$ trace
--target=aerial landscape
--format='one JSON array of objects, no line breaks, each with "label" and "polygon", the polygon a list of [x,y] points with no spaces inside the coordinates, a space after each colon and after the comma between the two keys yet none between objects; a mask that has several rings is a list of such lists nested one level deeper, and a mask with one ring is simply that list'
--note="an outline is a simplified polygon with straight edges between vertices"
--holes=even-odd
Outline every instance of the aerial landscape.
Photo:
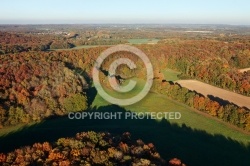
[{"label": "aerial landscape", "polygon": [[243,0],[235,1],[203,1],[193,0],[182,2],[164,0],[152,1],[116,1],[110,0],[82,1],[78,0],[66,1],[55,0],[21,1],[2,1],[0,13],[0,165],[7,166],[79,166],[242,166],[250,166],[250,19],[249,2]]}]

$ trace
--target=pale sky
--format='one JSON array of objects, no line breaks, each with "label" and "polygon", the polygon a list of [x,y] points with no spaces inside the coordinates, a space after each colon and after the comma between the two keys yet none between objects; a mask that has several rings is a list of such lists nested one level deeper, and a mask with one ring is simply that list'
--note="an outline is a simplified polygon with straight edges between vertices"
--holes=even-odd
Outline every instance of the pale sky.
[{"label": "pale sky", "polygon": [[92,23],[120,23],[124,24],[135,23],[145,23],[168,24],[178,23],[185,24],[223,24],[250,25],[250,1],[246,0],[186,0],[116,0],[68,0],[70,1],[62,0],[1,0],[0,7],[0,24],[49,24],[53,23],[58,24],[77,23],[81,24]]}]

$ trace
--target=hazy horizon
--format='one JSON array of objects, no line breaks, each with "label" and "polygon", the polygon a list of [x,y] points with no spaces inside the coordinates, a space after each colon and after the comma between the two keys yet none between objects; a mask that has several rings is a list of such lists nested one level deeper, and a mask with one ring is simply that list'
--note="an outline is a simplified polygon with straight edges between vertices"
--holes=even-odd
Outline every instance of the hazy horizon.
[{"label": "hazy horizon", "polygon": [[93,1],[82,1],[78,0],[66,1],[61,1],[57,0],[51,1],[46,0],[30,1],[32,0],[22,1],[15,0],[11,1],[2,1],[0,13],[0,24],[207,24],[246,25],[250,25],[250,10],[247,8],[250,6],[250,2],[244,0],[240,0],[236,2],[231,0],[226,1],[226,0],[217,1],[213,0],[208,2],[195,0],[185,1],[182,2],[178,1],[161,0],[151,1],[134,1],[130,0],[124,1],[117,1],[111,0],[103,1],[99,0]]},{"label": "hazy horizon", "polygon": [[243,26],[250,27],[250,24],[217,24],[209,23],[205,24],[187,23],[161,23],[163,24],[157,23],[100,23],[96,22],[98,23],[0,23],[1,26],[8,25],[41,25],[151,25],[168,26],[175,26],[188,25],[193,26],[191,25],[198,26],[208,26],[212,25],[219,26]]}]

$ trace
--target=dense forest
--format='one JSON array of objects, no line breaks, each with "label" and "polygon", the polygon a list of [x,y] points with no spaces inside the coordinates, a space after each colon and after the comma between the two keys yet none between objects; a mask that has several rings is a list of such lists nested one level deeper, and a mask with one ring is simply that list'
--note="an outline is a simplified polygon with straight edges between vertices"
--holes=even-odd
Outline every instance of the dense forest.
[{"label": "dense forest", "polygon": [[163,159],[157,151],[155,146],[151,143],[144,143],[141,139],[135,140],[131,139],[131,136],[129,132],[127,132],[122,135],[113,135],[109,133],[105,132],[97,133],[92,131],[77,133],[74,138],[60,138],[55,142],[51,143],[47,142],[41,143],[36,143],[31,146],[26,146],[6,154],[0,153],[0,164],[4,166],[11,165],[20,165],[27,166],[25,165],[64,166],[88,166],[92,165],[113,166],[117,165],[122,166],[129,166],[127,165],[138,166],[142,165],[145,166],[186,166],[178,159],[174,158],[167,162]]},{"label": "dense forest", "polygon": [[[1,56],[0,76],[0,92],[1,96],[0,113],[1,116],[0,121],[1,127],[21,123],[26,123],[34,121],[38,121],[51,116],[59,116],[64,115],[71,111],[80,111],[88,109],[88,98],[86,92],[91,83],[91,73],[95,60],[101,52],[108,47],[99,47],[79,50],[42,52],[26,52],[4,55]],[[249,110],[246,108],[241,108],[231,103],[221,101],[215,98],[209,98],[183,88],[170,82],[164,82],[164,77],[161,71],[166,68],[171,68],[181,72],[180,78],[194,78],[233,91],[250,96],[250,72],[239,73],[237,68],[246,67],[250,62],[250,54],[247,43],[240,45],[236,43],[227,43],[211,40],[198,41],[192,40],[186,40],[178,41],[175,40],[171,41],[167,41],[154,45],[143,45],[137,46],[147,54],[153,64],[155,76],[154,86],[152,90],[167,95],[192,107],[210,114],[247,130],[250,130],[250,125]],[[138,58],[126,52],[119,52],[106,59],[101,70],[108,71],[108,67],[115,57],[127,57],[137,62],[137,68],[133,70],[118,68],[117,73],[121,78],[125,79],[136,76],[140,78],[144,78],[145,68]],[[109,83],[104,81],[105,73],[101,73],[100,77],[103,81],[103,84],[108,87]]]},{"label": "dense forest", "polygon": [[20,33],[21,34],[15,33],[1,32],[0,30],[0,55],[3,54],[14,53],[26,51],[43,51],[49,48],[49,47],[51,40],[51,36],[46,36],[40,37],[33,35],[27,35]]},{"label": "dense forest", "polygon": [[35,55],[21,54],[23,55],[14,55],[4,56],[7,61],[1,61],[1,67],[0,71],[1,75],[0,79],[1,89],[0,87],[1,104],[0,108],[1,120],[1,125],[13,125],[21,123],[27,123],[31,121],[38,121],[44,118],[57,115],[58,116],[63,115],[71,111],[80,111],[88,109],[87,99],[84,90],[88,88],[88,84],[83,75],[77,74],[66,65],[68,64],[55,59],[51,56],[44,59]]},{"label": "dense forest", "polygon": [[110,45],[127,43],[127,40],[118,38],[119,39],[113,38],[108,34],[101,32],[95,32],[84,34],[80,36],[78,34],[74,33],[66,32],[42,33],[31,34],[29,33],[4,32],[0,31],[0,55],[3,54],[34,51],[42,51],[58,49],[69,49],[77,46],[88,45]]}]

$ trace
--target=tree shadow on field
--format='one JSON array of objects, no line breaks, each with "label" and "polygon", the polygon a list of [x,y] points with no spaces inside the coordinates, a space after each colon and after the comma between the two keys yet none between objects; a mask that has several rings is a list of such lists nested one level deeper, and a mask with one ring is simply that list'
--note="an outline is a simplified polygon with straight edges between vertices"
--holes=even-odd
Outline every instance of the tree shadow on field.
[{"label": "tree shadow on field", "polygon": [[97,91],[95,87],[90,87],[86,92],[86,93],[87,98],[88,106],[91,106],[97,94]]},{"label": "tree shadow on field", "polygon": [[221,98],[211,95],[207,95],[207,97],[211,100],[218,102],[221,106],[225,106],[229,104],[233,105],[237,107],[241,107],[247,110],[250,110],[248,107],[244,106],[238,106],[238,105],[227,100],[225,100]]},{"label": "tree shadow on field", "polygon": [[4,136],[0,137],[0,152],[6,152],[11,151],[21,146],[30,145],[36,142],[55,141],[61,137],[73,137],[78,132],[93,130],[94,131],[107,131],[116,134],[121,134],[128,131],[132,134],[132,138],[137,139],[141,138],[146,143],[152,142],[165,160],[168,160],[175,157],[179,158],[189,166],[220,166],[250,165],[250,146],[246,146],[238,142],[220,135],[212,135],[204,131],[191,129],[191,128],[184,125],[180,126],[175,124],[171,124],[169,121],[165,120],[158,121],[150,119],[133,119],[129,118],[125,119],[125,114],[127,111],[125,109],[115,105],[109,105],[89,110],[86,112],[98,112],[105,113],[103,112],[122,114],[121,118],[113,119],[90,119],[90,115],[88,118],[76,120],[70,120],[67,116],[51,120],[45,120],[42,122],[33,126],[25,127],[17,131]]},{"label": "tree shadow on field", "polygon": [[218,97],[211,95],[207,95],[207,97],[211,100],[218,102],[220,105],[224,106],[230,104],[232,104],[230,101],[222,99]]}]

